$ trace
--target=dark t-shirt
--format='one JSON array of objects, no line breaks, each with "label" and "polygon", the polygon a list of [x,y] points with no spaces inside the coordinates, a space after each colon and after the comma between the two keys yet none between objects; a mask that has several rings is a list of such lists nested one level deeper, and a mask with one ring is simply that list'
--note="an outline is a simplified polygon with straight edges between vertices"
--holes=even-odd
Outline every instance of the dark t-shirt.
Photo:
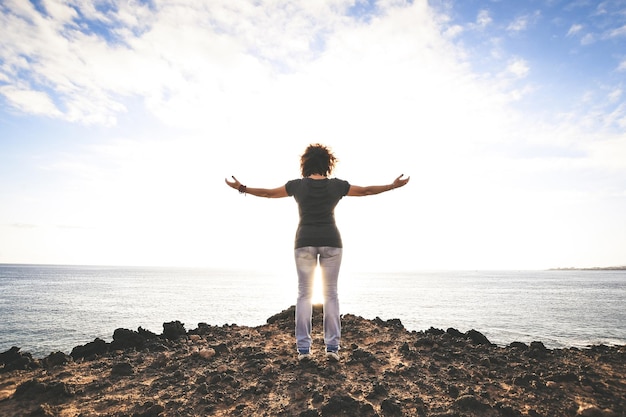
[{"label": "dark t-shirt", "polygon": [[340,199],[348,193],[350,185],[347,181],[336,179],[324,179],[316,180],[308,178],[303,178],[287,182],[285,186],[288,195],[293,196],[298,204],[300,219],[295,240],[295,248],[310,246],[317,246],[342,247],[341,237],[335,223],[334,209]]}]

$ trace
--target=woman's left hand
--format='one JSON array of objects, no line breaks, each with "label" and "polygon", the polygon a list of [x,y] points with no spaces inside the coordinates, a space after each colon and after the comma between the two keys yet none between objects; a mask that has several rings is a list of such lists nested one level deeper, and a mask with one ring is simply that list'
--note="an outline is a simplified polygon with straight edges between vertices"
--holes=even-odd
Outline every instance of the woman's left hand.
[{"label": "woman's left hand", "polygon": [[233,175],[232,178],[235,181],[230,181],[227,179],[225,179],[226,184],[232,188],[238,190],[240,189],[238,188],[242,185]]}]

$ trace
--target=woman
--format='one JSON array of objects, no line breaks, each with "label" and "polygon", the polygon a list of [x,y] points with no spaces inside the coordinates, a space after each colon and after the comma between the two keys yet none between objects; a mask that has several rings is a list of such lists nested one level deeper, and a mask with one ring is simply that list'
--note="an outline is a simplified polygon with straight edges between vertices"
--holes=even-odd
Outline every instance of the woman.
[{"label": "woman", "polygon": [[339,360],[338,352],[340,347],[341,329],[337,285],[342,256],[342,243],[340,234],[335,223],[334,208],[343,196],[364,196],[377,194],[407,185],[410,177],[404,178],[402,174],[389,185],[371,186],[366,187],[351,185],[346,181],[330,177],[337,161],[330,149],[320,144],[312,144],[306,149],[300,160],[302,178],[289,181],[284,185],[277,188],[253,188],[243,185],[233,176],[233,181],[226,180],[227,184],[240,192],[267,198],[279,198],[293,196],[298,204],[299,212],[299,222],[295,239],[295,259],[298,277],[298,296],[296,305],[295,332],[298,355],[299,359],[309,359],[311,354],[312,300],[314,272],[318,262],[321,270],[324,304],[323,326],[327,357],[332,360]]}]

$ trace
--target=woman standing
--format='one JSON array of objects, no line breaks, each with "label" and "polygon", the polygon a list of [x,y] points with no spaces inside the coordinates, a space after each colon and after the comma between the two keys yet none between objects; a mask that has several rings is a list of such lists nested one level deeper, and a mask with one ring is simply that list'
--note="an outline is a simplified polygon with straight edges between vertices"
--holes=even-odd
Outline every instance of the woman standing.
[{"label": "woman standing", "polygon": [[302,178],[289,181],[284,185],[277,188],[253,188],[243,185],[233,176],[233,181],[226,180],[227,184],[240,192],[267,198],[279,198],[293,196],[298,204],[299,214],[299,222],[295,239],[295,259],[298,277],[298,296],[296,306],[295,329],[296,342],[299,359],[309,359],[311,354],[312,302],[314,275],[315,268],[319,262],[321,272],[324,301],[324,309],[323,321],[326,356],[332,360],[339,360],[341,328],[337,285],[342,256],[342,243],[341,236],[335,222],[334,209],[343,196],[364,196],[377,194],[395,189],[406,185],[411,177],[398,176],[391,184],[365,187],[352,185],[346,181],[330,177],[334,169],[337,159],[328,147],[318,144],[311,144],[305,151],[300,160]]}]

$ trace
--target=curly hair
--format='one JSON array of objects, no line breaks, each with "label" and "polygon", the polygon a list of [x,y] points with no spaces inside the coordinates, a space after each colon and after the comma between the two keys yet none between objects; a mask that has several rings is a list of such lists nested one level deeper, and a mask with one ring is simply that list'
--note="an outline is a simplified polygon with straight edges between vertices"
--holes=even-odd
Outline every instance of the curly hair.
[{"label": "curly hair", "polygon": [[329,148],[318,143],[316,144],[312,144],[307,147],[300,160],[301,173],[303,177],[307,177],[311,175],[316,174],[327,176],[331,175],[338,160]]}]

